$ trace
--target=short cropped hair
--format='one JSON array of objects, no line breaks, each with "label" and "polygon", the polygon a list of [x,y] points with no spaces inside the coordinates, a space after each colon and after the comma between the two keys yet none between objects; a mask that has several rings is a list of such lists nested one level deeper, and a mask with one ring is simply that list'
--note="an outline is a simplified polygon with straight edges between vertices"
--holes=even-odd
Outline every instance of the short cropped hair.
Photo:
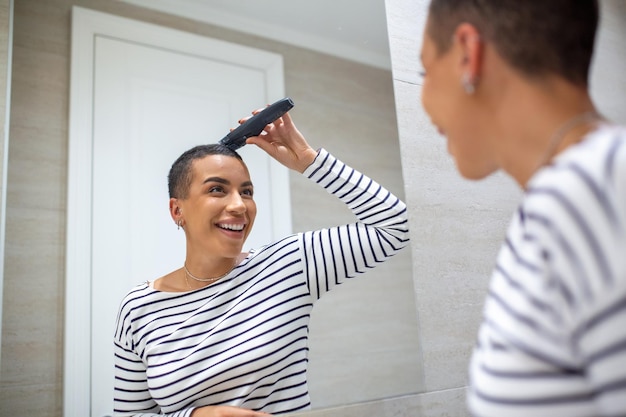
[{"label": "short cropped hair", "polygon": [[429,21],[427,33],[434,42],[440,55],[447,52],[451,45],[454,32],[459,24],[466,22],[475,26],[482,38],[492,43],[499,54],[506,62],[526,76],[536,78],[551,74],[559,76],[578,86],[587,86],[599,15],[598,0],[432,0],[429,9]]},{"label": "short cropped hair", "polygon": [[183,199],[187,198],[192,179],[192,165],[193,161],[204,158],[209,155],[223,155],[237,158],[243,163],[242,157],[235,151],[219,143],[217,144],[198,145],[184,152],[172,165],[168,175],[168,189],[170,198],[174,198]]}]

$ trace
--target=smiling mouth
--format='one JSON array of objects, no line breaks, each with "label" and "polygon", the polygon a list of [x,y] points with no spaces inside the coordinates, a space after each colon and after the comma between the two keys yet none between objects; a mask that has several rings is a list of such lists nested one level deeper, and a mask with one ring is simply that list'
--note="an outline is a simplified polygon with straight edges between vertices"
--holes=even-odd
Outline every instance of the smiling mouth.
[{"label": "smiling mouth", "polygon": [[217,224],[217,228],[218,227],[224,230],[239,232],[243,230],[246,226],[243,224]]}]

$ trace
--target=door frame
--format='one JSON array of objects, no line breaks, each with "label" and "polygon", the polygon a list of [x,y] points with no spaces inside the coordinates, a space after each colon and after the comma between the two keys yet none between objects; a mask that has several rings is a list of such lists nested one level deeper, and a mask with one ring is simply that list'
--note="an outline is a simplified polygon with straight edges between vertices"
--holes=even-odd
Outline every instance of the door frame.
[{"label": "door frame", "polygon": [[[92,236],[91,232],[92,216],[93,105],[95,39],[99,36],[111,37],[207,57],[211,57],[254,68],[262,72],[266,79],[268,100],[284,96],[284,79],[282,55],[148,23],[74,6],[72,10],[72,26],[68,169],[66,244],[65,337],[64,356],[64,416],[89,416],[91,411],[91,316]],[[272,193],[271,202],[273,230],[278,237],[291,229],[290,197],[288,192]],[[278,189],[289,190],[288,170],[271,163],[269,170],[272,183]]]}]

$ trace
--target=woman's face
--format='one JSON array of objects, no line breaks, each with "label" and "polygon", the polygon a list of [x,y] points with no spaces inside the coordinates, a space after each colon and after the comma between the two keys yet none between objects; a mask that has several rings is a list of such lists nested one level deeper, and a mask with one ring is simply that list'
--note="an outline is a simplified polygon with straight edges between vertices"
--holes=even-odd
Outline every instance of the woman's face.
[{"label": "woman's face", "polygon": [[244,163],[234,157],[222,155],[210,155],[192,162],[192,179],[187,198],[183,200],[178,200],[179,207],[182,211],[187,238],[192,245],[217,256],[234,257],[240,254],[244,243],[252,228],[256,215],[256,204],[253,198],[253,187],[248,170]]},{"label": "woman's face", "polygon": [[471,179],[480,179],[494,172],[496,168],[491,154],[492,150],[489,144],[481,122],[484,118],[485,112],[481,110],[480,102],[475,95],[470,95],[465,92],[462,84],[463,74],[467,71],[465,50],[455,41],[447,52],[440,54],[427,29],[424,34],[421,55],[422,64],[425,70],[421,97],[423,106],[440,134],[444,135],[447,139],[448,152],[453,156],[459,171],[464,177]]}]

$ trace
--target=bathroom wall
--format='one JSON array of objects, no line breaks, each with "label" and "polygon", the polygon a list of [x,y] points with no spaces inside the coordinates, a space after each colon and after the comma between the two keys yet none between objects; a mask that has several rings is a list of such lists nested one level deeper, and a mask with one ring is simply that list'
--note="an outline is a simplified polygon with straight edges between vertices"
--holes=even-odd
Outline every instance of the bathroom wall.
[{"label": "bathroom wall", "polygon": [[[281,53],[284,57],[287,93],[297,102],[292,115],[313,146],[326,148],[351,165],[366,172],[399,196],[404,197],[391,72],[275,42],[144,9],[121,2],[96,0],[17,0],[15,6],[12,94],[9,159],[2,337],[0,368],[0,402],[3,415],[62,416],[65,270],[65,248],[71,7],[76,5]],[[311,393],[315,407],[352,403],[417,391],[421,380],[411,266],[411,250],[406,250],[386,264],[323,299],[313,313],[310,335],[322,336],[311,342]],[[298,175],[292,175],[293,226],[296,231],[353,220],[346,209]],[[344,332],[334,330],[345,321],[346,313],[360,318]],[[362,294],[361,303],[350,302],[349,293]],[[334,306],[344,307],[339,314],[328,315]],[[347,390],[340,391],[331,388],[341,383]],[[321,367],[330,368],[329,373],[319,375]],[[328,202],[322,209],[315,206],[318,201]],[[376,367],[362,364],[389,364]],[[369,324],[370,330],[361,332]]]}]

